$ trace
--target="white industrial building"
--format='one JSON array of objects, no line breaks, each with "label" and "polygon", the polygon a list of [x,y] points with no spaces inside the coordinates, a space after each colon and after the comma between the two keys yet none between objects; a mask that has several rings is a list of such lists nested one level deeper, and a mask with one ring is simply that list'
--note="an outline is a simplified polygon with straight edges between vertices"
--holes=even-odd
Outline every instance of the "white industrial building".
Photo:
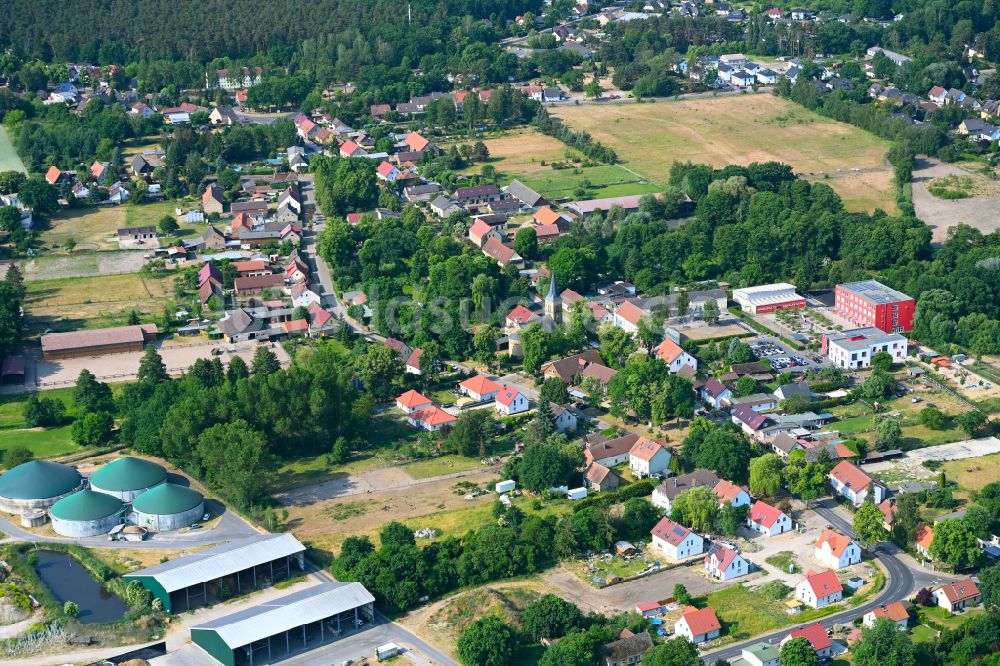
[{"label": "white industrial building", "polygon": [[787,309],[806,308],[806,299],[797,293],[794,285],[787,283],[776,283],[733,290],[733,298],[740,306],[743,311],[750,314],[762,314]]}]

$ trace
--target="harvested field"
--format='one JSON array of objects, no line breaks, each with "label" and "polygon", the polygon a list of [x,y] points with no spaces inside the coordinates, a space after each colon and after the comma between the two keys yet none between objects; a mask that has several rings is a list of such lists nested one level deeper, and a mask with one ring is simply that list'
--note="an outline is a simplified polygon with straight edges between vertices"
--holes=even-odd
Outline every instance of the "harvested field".
[{"label": "harvested field", "polygon": [[[597,140],[615,148],[628,167],[655,182],[666,182],[673,160],[707,163],[719,167],[729,164],[745,164],[772,160],[790,164],[797,173],[807,176],[835,175],[856,169],[867,170],[886,168],[884,160],[889,143],[849,125],[825,118],[788,101],[770,95],[752,95],[628,105],[561,107],[551,111],[574,128],[587,131]],[[870,193],[856,201],[851,198],[861,185],[847,181],[844,189],[845,203],[855,210]],[[829,184],[840,193],[839,178],[830,178]]]},{"label": "harvested field", "polygon": [[159,314],[172,293],[172,282],[167,278],[152,278],[129,274],[79,278],[64,278],[48,280],[36,280],[27,282],[27,294],[25,304],[28,329],[40,332],[48,327],[58,330],[71,330],[79,328],[96,328],[123,323],[129,311],[135,309],[141,314]]}]

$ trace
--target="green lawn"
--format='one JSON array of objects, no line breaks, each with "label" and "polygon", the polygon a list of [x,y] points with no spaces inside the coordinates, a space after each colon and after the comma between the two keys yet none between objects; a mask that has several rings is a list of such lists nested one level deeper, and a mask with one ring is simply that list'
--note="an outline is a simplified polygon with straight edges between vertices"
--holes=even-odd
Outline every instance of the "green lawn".
[{"label": "green lawn", "polygon": [[77,444],[73,443],[70,437],[70,425],[47,429],[10,429],[0,431],[0,455],[9,448],[13,446],[24,446],[31,450],[35,458],[42,459],[63,456],[82,450]]},{"label": "green lawn", "polygon": [[404,465],[400,468],[416,480],[482,468],[480,460],[456,455],[447,455],[418,461]]},{"label": "green lawn", "polygon": [[600,165],[589,167],[558,169],[540,169],[518,174],[510,174],[513,178],[517,178],[548,198],[577,198],[575,190],[587,180],[590,185],[585,198],[603,198],[656,192],[661,190],[655,184],[641,182],[639,177],[619,165]]},{"label": "green lawn", "polygon": [[789,572],[789,565],[794,566],[793,573],[801,570],[797,563],[794,553],[790,551],[782,551],[765,559],[765,562],[784,572]]},{"label": "green lawn", "polygon": [[28,173],[12,144],[6,128],[0,126],[0,171],[18,171]]},{"label": "green lawn", "polygon": [[[27,426],[22,415],[23,404],[27,400],[28,394],[20,393],[0,396],[0,430],[26,428]],[[74,412],[74,405],[72,397],[73,391],[72,387],[63,388],[45,391],[42,395],[47,398],[58,399],[65,404],[68,416],[72,416]]]}]

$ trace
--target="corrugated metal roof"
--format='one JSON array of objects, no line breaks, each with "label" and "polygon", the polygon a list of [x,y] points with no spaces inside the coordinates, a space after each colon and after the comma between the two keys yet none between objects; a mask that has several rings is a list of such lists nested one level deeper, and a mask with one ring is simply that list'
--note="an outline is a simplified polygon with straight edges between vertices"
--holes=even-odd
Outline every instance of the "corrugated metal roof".
[{"label": "corrugated metal roof", "polygon": [[168,592],[179,590],[196,584],[213,580],[286,556],[304,552],[306,548],[291,534],[271,534],[236,540],[196,554],[128,574],[126,578],[152,577]]},{"label": "corrugated metal roof", "polygon": [[337,614],[374,602],[374,598],[361,583],[331,582],[321,584],[200,625],[194,626],[192,630],[210,630],[216,633],[230,648],[234,649]]}]

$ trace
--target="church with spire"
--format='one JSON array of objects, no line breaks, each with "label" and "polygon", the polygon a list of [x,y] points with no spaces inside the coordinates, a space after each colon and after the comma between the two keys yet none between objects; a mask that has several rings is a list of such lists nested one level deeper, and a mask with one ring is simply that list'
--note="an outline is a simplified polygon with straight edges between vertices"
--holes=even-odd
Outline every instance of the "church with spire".
[{"label": "church with spire", "polygon": [[556,278],[553,271],[550,277],[550,286],[543,302],[543,326],[547,331],[551,331],[562,324],[562,299],[556,287]]}]

